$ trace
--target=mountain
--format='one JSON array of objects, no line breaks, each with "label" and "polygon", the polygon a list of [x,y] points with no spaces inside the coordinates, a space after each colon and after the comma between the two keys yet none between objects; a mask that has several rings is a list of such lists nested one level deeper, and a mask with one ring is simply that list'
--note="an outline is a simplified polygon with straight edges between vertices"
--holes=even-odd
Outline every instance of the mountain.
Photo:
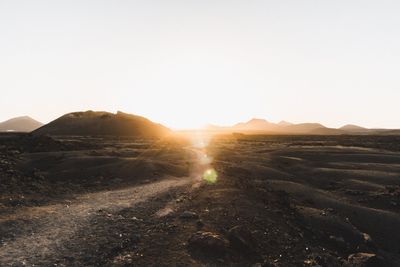
[{"label": "mountain", "polygon": [[360,135],[400,135],[400,129],[374,129],[366,128],[356,125],[350,124],[348,124],[338,129],[346,132],[347,134]]},{"label": "mountain", "polygon": [[220,127],[215,125],[209,126],[206,130],[219,133],[265,134],[278,135],[362,135],[366,134],[373,135],[400,135],[400,130],[380,129],[368,129],[355,125],[349,124],[337,129],[325,127],[324,125],[317,123],[305,123],[295,124],[284,121],[277,123],[273,123],[263,119],[258,119],[254,118],[246,122],[239,123],[230,127]]},{"label": "mountain", "polygon": [[43,125],[42,123],[37,121],[33,119],[28,116],[24,116],[20,117],[16,117],[0,123],[0,131],[7,131],[26,132],[30,132],[34,130],[35,130]]},{"label": "mountain", "polygon": [[325,129],[326,127],[321,124],[317,123],[303,123],[299,124],[294,124],[287,126],[286,126],[280,128],[280,132],[283,132],[289,134],[308,134],[318,130]]},{"label": "mountain", "polygon": [[338,129],[350,132],[364,132],[369,130],[369,129],[359,126],[351,124],[346,124],[348,125],[343,126],[340,128]]},{"label": "mountain", "polygon": [[324,134],[325,132],[333,134],[339,134],[338,130],[334,129],[327,128],[319,123],[310,123],[294,124],[284,121],[277,123],[273,123],[263,119],[252,119],[247,122],[243,123],[239,123],[225,130],[230,131],[244,133],[256,133],[263,134],[261,133],[276,134]]},{"label": "mountain", "polygon": [[306,134],[315,135],[339,135],[350,134],[347,132],[339,129],[331,128],[324,127],[322,128],[318,128],[310,131]]},{"label": "mountain", "polygon": [[283,120],[279,122],[278,125],[283,126],[289,126],[294,124]]},{"label": "mountain", "polygon": [[263,119],[258,119],[254,118],[247,122],[243,123],[239,123],[233,126],[232,128],[236,130],[241,130],[252,131],[250,130],[256,131],[260,131],[262,130],[269,131],[273,130],[278,127],[278,125],[274,123],[268,122],[267,120]]},{"label": "mountain", "polygon": [[62,135],[80,135],[103,136],[129,136],[152,137],[162,137],[170,134],[170,130],[160,124],[157,124],[143,117],[121,112],[115,114],[107,112],[85,111],[87,112],[76,112],[67,114],[32,132],[35,134]]}]

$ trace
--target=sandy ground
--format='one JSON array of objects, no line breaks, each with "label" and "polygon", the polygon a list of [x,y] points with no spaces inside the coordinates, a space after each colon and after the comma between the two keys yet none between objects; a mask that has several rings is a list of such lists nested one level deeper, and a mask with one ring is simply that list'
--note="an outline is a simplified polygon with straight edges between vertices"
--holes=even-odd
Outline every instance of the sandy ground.
[{"label": "sandy ground", "polygon": [[[99,214],[105,213],[105,216],[109,217],[123,209],[129,207],[134,208],[137,203],[149,201],[150,198],[170,190],[174,187],[182,186],[189,181],[183,180],[166,179],[162,181],[121,190],[117,190],[86,194],[82,195],[66,204],[59,204],[22,209],[15,213],[0,220],[0,223],[5,226],[2,231],[14,231],[15,227],[14,222],[18,224],[18,234],[14,235],[13,238],[3,242],[0,252],[1,261],[3,265],[23,264],[30,265],[50,265],[57,261],[58,256],[65,257],[65,254],[77,260],[81,255],[75,255],[68,252],[68,247],[79,246],[81,245],[69,241],[83,228],[88,227]],[[125,233],[117,233],[110,234],[119,235],[122,240]],[[93,246],[98,245],[93,242]]]},{"label": "sandy ground", "polygon": [[[376,254],[374,266],[400,266],[400,150],[398,137],[327,137],[305,136],[294,137],[242,136],[225,136],[210,140],[200,137],[190,142],[85,138],[75,137],[52,140],[0,139],[2,185],[0,204],[0,264],[6,266],[205,266],[357,266],[351,255],[357,253]],[[196,233],[213,235],[212,243],[196,241]]]}]

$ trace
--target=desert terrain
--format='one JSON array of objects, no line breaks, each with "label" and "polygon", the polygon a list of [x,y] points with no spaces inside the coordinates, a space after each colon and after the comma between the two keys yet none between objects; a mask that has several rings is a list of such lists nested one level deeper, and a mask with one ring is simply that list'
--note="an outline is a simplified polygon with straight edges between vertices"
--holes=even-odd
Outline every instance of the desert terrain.
[{"label": "desert terrain", "polygon": [[0,141],[0,266],[400,266],[400,136],[250,136],[239,134],[210,137],[199,135],[158,139],[138,138],[74,136],[49,136],[20,133],[1,133]]}]

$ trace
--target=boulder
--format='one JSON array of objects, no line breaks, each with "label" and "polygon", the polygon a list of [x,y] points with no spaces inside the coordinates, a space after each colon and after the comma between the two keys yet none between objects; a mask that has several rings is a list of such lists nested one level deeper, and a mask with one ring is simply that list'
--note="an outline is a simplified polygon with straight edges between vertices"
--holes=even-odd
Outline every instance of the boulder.
[{"label": "boulder", "polygon": [[180,216],[181,219],[198,219],[199,217],[197,213],[189,211],[184,211]]},{"label": "boulder", "polygon": [[348,262],[349,266],[360,267],[383,267],[388,266],[383,258],[372,253],[357,253],[355,254],[351,254],[348,258]]},{"label": "boulder", "polygon": [[189,249],[193,252],[200,253],[208,256],[219,257],[223,257],[226,253],[229,246],[229,242],[225,238],[220,235],[216,233],[199,231],[192,235],[188,242]]}]

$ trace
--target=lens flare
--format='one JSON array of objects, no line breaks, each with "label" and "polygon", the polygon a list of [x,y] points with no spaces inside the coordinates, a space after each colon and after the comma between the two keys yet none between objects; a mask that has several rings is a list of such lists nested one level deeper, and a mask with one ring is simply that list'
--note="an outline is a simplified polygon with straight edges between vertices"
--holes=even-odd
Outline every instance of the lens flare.
[{"label": "lens flare", "polygon": [[215,169],[208,169],[204,172],[203,176],[203,180],[209,184],[213,184],[216,183],[218,176],[218,175]]},{"label": "lens flare", "polygon": [[208,146],[210,139],[210,137],[206,134],[199,132],[197,132],[192,135],[192,143],[193,147],[201,149],[205,148]]},{"label": "lens flare", "polygon": [[212,158],[205,154],[200,154],[199,158],[198,161],[199,159],[199,164],[204,165],[210,165],[212,162]]}]

